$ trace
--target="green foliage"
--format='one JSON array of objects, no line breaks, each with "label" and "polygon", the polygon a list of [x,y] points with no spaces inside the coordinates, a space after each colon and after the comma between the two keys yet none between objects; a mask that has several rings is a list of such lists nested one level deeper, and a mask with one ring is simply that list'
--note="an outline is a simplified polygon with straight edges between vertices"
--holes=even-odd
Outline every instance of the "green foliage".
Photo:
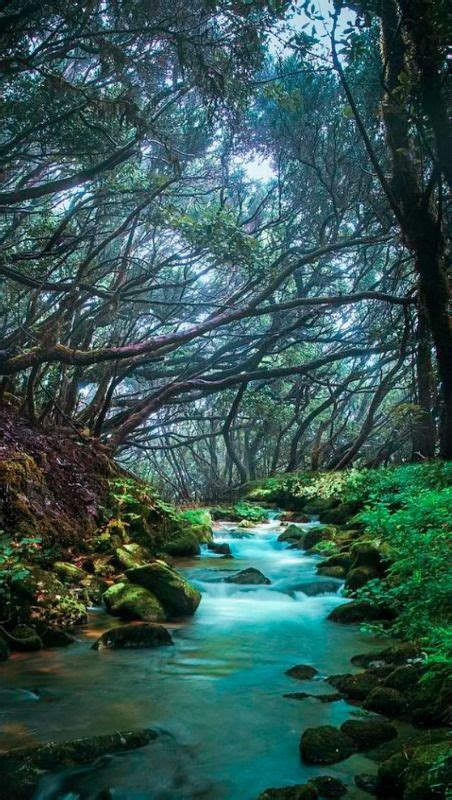
[{"label": "green foliage", "polygon": [[241,519],[258,523],[263,521],[267,518],[267,513],[265,509],[259,506],[253,505],[244,501],[240,501],[234,505],[234,511]]}]

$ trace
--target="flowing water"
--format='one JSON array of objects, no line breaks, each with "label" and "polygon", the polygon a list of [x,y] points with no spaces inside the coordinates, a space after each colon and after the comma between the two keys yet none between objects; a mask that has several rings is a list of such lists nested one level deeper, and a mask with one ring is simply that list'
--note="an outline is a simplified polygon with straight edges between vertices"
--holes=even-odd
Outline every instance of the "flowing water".
[{"label": "flowing water", "polygon": [[[334,691],[322,678],[335,673],[350,671],[350,656],[382,644],[359,632],[356,626],[346,627],[327,621],[329,611],[343,601],[339,583],[316,575],[317,559],[276,540],[281,529],[277,519],[242,532],[225,523],[217,526],[215,541],[230,543],[233,559],[213,555],[206,550],[200,558],[179,563],[188,578],[199,587],[204,596],[195,616],[182,624],[170,626],[175,646],[154,650],[94,651],[89,647],[100,631],[112,626],[112,619],[98,610],[72,647],[17,655],[0,668],[0,749],[54,740],[63,740],[136,728],[159,728],[163,736],[144,749],[102,759],[87,767],[45,776],[35,800],[96,800],[107,796],[119,800],[254,800],[265,787],[302,783],[316,774],[329,774],[350,780],[350,776],[370,766],[360,755],[329,768],[308,767],[300,761],[298,750],[299,735],[306,727],[340,723],[355,710],[344,702],[322,703],[315,699],[295,700],[282,697],[284,693],[302,691],[320,694]],[[223,577],[250,566],[260,569],[271,581],[271,585],[245,586],[222,582]],[[297,664],[312,664],[319,672],[315,680],[299,681],[284,675],[288,668]],[[366,797],[353,789],[353,797]]]}]

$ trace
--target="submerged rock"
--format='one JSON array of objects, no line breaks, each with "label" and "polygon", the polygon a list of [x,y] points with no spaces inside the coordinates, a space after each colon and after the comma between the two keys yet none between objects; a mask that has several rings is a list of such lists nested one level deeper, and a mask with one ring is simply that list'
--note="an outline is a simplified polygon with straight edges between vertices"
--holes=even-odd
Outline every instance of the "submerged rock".
[{"label": "submerged rock", "polygon": [[300,700],[304,699],[309,698],[316,700],[323,703],[335,702],[339,700],[344,699],[344,695],[338,692],[337,693],[315,694],[310,693],[306,692],[295,692],[291,693],[287,693],[283,694],[284,698]]},{"label": "submerged rock", "polygon": [[318,672],[315,668],[309,665],[295,665],[287,670],[285,673],[287,676],[300,680],[304,680],[313,678]]},{"label": "submerged rock", "polygon": [[278,788],[270,788],[261,793],[257,799],[258,800],[315,800],[319,797],[317,789],[311,782],[307,784],[290,786]]},{"label": "submerged rock", "polygon": [[264,574],[257,569],[250,567],[252,568],[245,569],[235,574],[224,579],[224,582],[247,585],[268,585],[272,583]]},{"label": "submerged rock", "polygon": [[358,750],[363,751],[369,750],[385,742],[397,738],[397,729],[390,723],[375,717],[374,719],[352,719],[348,720],[341,725],[341,731],[350,737],[355,743]]},{"label": "submerged rock", "polygon": [[50,742],[44,745],[17,749],[9,752],[0,754],[1,787],[5,800],[31,800],[34,796],[43,772],[57,768],[62,765],[66,766],[89,763],[104,755],[116,753],[145,746],[157,738],[159,734],[155,731],[145,729],[134,731],[123,731],[108,735],[78,739],[61,743]]},{"label": "submerged rock", "polygon": [[169,616],[185,616],[194,614],[201,600],[201,593],[171,567],[161,561],[155,561],[144,566],[131,569],[126,571],[126,575],[130,582],[141,586],[154,594],[160,602]]},{"label": "submerged rock", "polygon": [[120,626],[104,632],[96,642],[92,645],[92,649],[98,650],[105,649],[146,648],[151,648],[173,644],[172,636],[164,626],[150,623],[140,623]]},{"label": "submerged rock", "polygon": [[166,615],[163,607],[157,598],[148,590],[141,586],[127,582],[121,582],[109,588],[103,595],[103,599],[108,612],[127,619],[132,619],[146,621],[160,621],[166,619]]},{"label": "submerged rock", "polygon": [[354,741],[340,730],[330,725],[313,728],[308,728],[303,734],[300,741],[300,753],[302,758],[306,763],[313,764],[332,764],[344,760],[354,753],[357,749]]}]

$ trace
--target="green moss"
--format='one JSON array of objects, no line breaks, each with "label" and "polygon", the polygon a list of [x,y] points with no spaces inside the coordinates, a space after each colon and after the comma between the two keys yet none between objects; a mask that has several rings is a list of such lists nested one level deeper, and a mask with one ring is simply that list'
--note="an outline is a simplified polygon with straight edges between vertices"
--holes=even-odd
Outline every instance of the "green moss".
[{"label": "green moss", "polygon": [[103,595],[103,600],[108,611],[113,614],[127,619],[131,619],[147,621],[159,621],[167,619],[163,606],[155,596],[148,590],[138,585],[127,582],[121,582],[110,587]]}]

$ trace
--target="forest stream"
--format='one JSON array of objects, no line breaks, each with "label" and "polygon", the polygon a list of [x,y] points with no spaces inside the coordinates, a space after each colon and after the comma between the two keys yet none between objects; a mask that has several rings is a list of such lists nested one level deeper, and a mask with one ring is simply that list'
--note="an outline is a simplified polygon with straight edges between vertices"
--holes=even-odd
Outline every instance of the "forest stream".
[{"label": "forest stream", "polygon": [[[283,697],[285,693],[304,691],[318,695],[331,693],[332,687],[322,680],[331,674],[350,671],[350,656],[382,644],[359,631],[358,626],[345,627],[326,620],[330,610],[341,603],[341,582],[315,574],[318,559],[277,540],[282,527],[273,511],[266,522],[244,531],[224,522],[215,524],[215,541],[229,544],[233,558],[213,554],[204,547],[200,558],[179,561],[178,566],[202,592],[203,599],[195,616],[179,624],[170,624],[175,646],[149,650],[92,651],[90,643],[113,622],[102,610],[93,608],[88,625],[80,631],[73,647],[16,655],[3,665],[0,693],[0,749],[137,728],[154,728],[163,734],[145,748],[115,756],[103,757],[93,764],[44,776],[35,800],[96,800],[100,797],[131,800],[254,800],[265,787],[305,782],[308,778],[325,773],[344,779],[360,771],[374,771],[372,763],[360,755],[328,768],[305,766],[300,759],[298,748],[301,731],[310,726],[341,723],[355,711],[346,701],[322,702],[312,698],[302,700]],[[266,585],[247,586],[224,582],[224,578],[250,566],[258,569],[272,582]],[[300,663],[313,665],[318,672],[314,679],[301,681],[284,674],[291,667]],[[366,797],[357,789],[351,789],[350,797]]]}]

